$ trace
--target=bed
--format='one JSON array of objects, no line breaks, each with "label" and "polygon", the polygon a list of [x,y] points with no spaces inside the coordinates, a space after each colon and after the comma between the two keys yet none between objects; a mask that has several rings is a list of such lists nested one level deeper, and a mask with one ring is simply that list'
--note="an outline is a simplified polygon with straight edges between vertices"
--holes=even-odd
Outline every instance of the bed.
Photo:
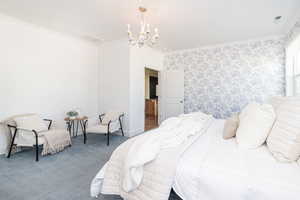
[{"label": "bed", "polygon": [[[292,163],[280,163],[275,160],[265,145],[253,150],[240,149],[237,144],[235,139],[225,140],[222,137],[225,120],[214,120],[206,131],[185,149],[175,167],[175,171],[172,183],[172,187],[178,196],[184,200],[213,200],[224,199],[239,200],[243,199],[268,200],[281,200],[283,199],[296,200],[300,199],[300,168],[296,162]],[[144,191],[139,191],[131,197],[129,192],[128,200],[138,200],[145,199],[137,196],[141,193],[149,195],[146,199],[158,199],[156,198],[151,198],[150,189],[142,186]],[[101,170],[95,178],[100,177]],[[158,175],[163,176],[163,172]],[[95,184],[94,187],[99,187]],[[165,196],[160,199],[165,199]]]},{"label": "bed", "polygon": [[225,140],[221,137],[224,124],[224,120],[217,120],[213,126],[208,130],[206,134],[194,143],[184,154],[181,158],[178,164],[173,186],[174,191],[184,200],[199,200],[203,199],[208,200],[228,199],[235,200],[247,199],[264,200],[281,200],[283,199],[296,200],[300,199],[300,168],[296,162],[292,163],[279,163],[270,153],[265,145],[257,149],[251,150],[240,149],[237,145],[235,139]]}]

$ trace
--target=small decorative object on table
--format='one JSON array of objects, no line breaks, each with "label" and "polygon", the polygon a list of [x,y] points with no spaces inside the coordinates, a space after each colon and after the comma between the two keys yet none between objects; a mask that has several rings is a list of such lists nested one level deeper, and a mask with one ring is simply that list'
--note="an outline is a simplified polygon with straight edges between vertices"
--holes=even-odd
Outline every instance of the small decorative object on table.
[{"label": "small decorative object on table", "polygon": [[[72,110],[66,113],[67,115],[67,116],[64,120],[66,121],[68,130],[70,134],[71,137],[76,137],[78,135],[78,131],[79,125],[80,124],[83,133],[85,132],[85,128],[87,121],[88,117],[84,116],[79,116],[79,109],[74,109],[76,110]],[[76,129],[75,126],[75,122],[76,124]]]},{"label": "small decorative object on table", "polygon": [[70,120],[71,119],[76,119],[76,118],[79,114],[76,110],[72,110],[66,113]]}]

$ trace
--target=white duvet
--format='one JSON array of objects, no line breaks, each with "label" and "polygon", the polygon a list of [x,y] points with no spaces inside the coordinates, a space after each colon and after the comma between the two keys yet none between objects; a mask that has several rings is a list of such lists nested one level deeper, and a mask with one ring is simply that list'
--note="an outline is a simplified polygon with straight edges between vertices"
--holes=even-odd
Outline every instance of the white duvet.
[{"label": "white duvet", "polygon": [[279,163],[273,158],[266,146],[253,150],[245,150],[238,148],[235,139],[227,140],[222,140],[222,132],[224,124],[223,120],[214,121],[215,124],[208,129],[207,133],[197,140],[184,154],[181,158],[178,164],[173,188],[180,197],[184,200],[222,200],[226,199],[235,200],[282,200],[286,199],[291,200],[300,200],[300,167],[295,163]]},{"label": "white duvet", "polygon": [[205,133],[207,129],[210,125],[212,121],[212,117],[208,115],[201,113],[196,113],[194,114],[186,115],[182,115],[178,117],[169,118],[162,123],[158,129],[149,134],[148,138],[141,137],[134,141],[131,146],[128,152],[126,159],[124,160],[123,175],[122,179],[123,179],[122,189],[126,192],[130,192],[134,190],[139,187],[140,183],[142,182],[144,165],[151,162],[156,159],[159,153],[164,149],[176,148],[178,146],[185,143],[189,138],[199,134],[201,135]]},{"label": "white duvet", "polygon": [[[180,157],[177,167],[172,187],[179,196],[184,200],[223,200],[227,199],[234,200],[300,200],[300,167],[295,163],[280,163],[276,161],[270,153],[266,146],[253,150],[248,150],[239,148],[234,139],[228,140],[223,140],[222,135],[224,124],[224,120],[214,120],[205,133],[189,146]],[[101,185],[105,170],[101,170],[95,178],[91,187],[92,196],[96,196],[100,191]],[[136,197],[132,199],[144,200],[145,198]],[[158,178],[159,174],[154,177]],[[131,198],[126,199],[131,200]]]},{"label": "white duvet", "polygon": [[[152,200],[154,196],[156,200],[162,200],[167,199],[174,177],[178,160],[184,150],[199,137],[206,133],[207,129],[210,127],[214,120],[212,116],[207,115],[203,113],[192,113],[194,114],[183,115],[168,119],[157,129],[127,141],[116,149],[108,162],[96,176],[92,182],[91,187],[91,196],[97,196],[100,191],[105,194],[117,194],[128,199],[145,199],[147,194],[147,199]],[[160,172],[161,166],[168,166],[167,172]],[[146,168],[146,172],[144,176],[144,168]]]}]

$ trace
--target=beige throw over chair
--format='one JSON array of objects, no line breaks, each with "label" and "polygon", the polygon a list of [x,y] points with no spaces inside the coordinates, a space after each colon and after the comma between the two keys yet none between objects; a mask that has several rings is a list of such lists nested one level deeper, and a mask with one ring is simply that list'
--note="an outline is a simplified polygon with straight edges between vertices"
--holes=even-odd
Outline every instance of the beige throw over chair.
[{"label": "beige throw over chair", "polygon": [[[11,141],[10,146],[8,152],[7,158],[10,158],[12,150],[14,145],[24,147],[35,147],[36,161],[39,161],[39,146],[43,145],[43,155],[55,153],[61,151],[66,147],[71,145],[71,139],[68,132],[65,130],[55,129],[51,130],[52,120],[48,119],[44,119],[40,118],[37,114],[25,114],[23,115],[16,115],[2,121],[0,122],[7,126],[9,130],[11,137]],[[54,141],[58,139],[58,142]],[[47,122],[48,124],[44,123]]]}]

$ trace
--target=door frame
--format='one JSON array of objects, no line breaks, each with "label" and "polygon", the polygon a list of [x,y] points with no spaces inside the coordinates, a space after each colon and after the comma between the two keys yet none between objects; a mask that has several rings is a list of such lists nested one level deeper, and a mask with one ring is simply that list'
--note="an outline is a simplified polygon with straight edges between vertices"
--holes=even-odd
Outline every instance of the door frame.
[{"label": "door frame", "polygon": [[[162,92],[161,86],[162,88],[161,75],[161,70],[158,70],[157,68],[149,66],[144,66],[144,73],[146,69],[150,69],[156,71],[158,74],[158,86],[157,88],[158,92],[157,90],[158,96],[158,108],[157,106],[158,112],[158,125],[160,125],[160,119],[162,118],[161,114],[162,116],[162,112],[161,110],[163,106],[162,105],[161,90]],[[144,104],[144,125],[145,123],[145,103]],[[144,102],[145,102],[146,92],[144,89]],[[145,72],[144,75],[144,87],[145,89],[145,80],[146,76],[145,78]]]}]

